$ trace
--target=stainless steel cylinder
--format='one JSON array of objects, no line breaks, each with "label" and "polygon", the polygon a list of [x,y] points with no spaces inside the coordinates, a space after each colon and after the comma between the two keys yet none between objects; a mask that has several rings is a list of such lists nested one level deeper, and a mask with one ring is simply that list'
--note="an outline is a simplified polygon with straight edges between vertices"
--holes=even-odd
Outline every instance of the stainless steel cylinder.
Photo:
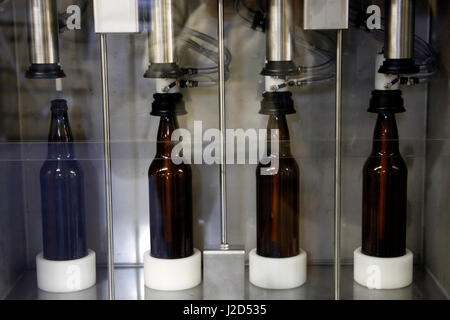
[{"label": "stainless steel cylinder", "polygon": [[27,0],[28,20],[28,38],[29,44],[30,62],[33,64],[59,64],[59,58],[58,27],[58,18],[56,0]]},{"label": "stainless steel cylinder", "polygon": [[410,59],[414,57],[414,46],[415,24],[415,0],[386,0],[386,16],[385,39],[385,55],[386,59]]},{"label": "stainless steel cylinder", "polygon": [[175,31],[173,19],[173,0],[150,0],[150,16],[149,51],[150,63],[156,63],[167,64],[176,63],[176,52]]},{"label": "stainless steel cylinder", "polygon": [[266,46],[266,57],[267,61],[290,61],[294,60],[294,32],[295,28],[294,11],[294,7],[293,0],[268,0],[268,22]]}]

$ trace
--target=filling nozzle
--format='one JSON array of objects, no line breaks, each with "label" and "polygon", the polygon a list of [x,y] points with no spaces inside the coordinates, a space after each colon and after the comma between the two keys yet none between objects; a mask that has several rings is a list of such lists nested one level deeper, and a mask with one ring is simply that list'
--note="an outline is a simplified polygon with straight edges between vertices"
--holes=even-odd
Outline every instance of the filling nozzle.
[{"label": "filling nozzle", "polygon": [[382,73],[379,72],[380,67],[382,66],[385,61],[384,55],[383,53],[379,53],[376,57],[375,76],[375,90],[398,90],[399,88],[400,83],[400,79],[399,75]]},{"label": "filling nozzle", "polygon": [[403,98],[402,97],[402,93],[400,89],[400,76],[397,74],[388,74],[382,73],[378,70],[386,61],[383,53],[378,53],[376,57],[375,72],[375,90],[372,91],[372,95],[368,112],[375,113],[389,112],[390,113],[400,113],[405,111]]},{"label": "filling nozzle", "polygon": [[150,30],[148,35],[149,53],[149,67],[144,76],[145,78],[178,79],[184,74],[177,63],[176,52],[176,29],[173,17],[173,0],[150,0]]},{"label": "filling nozzle", "polygon": [[28,28],[28,44],[29,50],[30,66],[26,73],[26,78],[37,79],[56,79],[66,77],[60,66],[58,30],[58,17],[56,0],[27,0]]},{"label": "filling nozzle", "polygon": [[294,62],[294,37],[295,25],[294,4],[294,0],[267,0],[268,16],[268,25],[266,33],[266,64],[261,74],[265,76],[270,76],[274,77],[283,76],[297,75],[299,71]]},{"label": "filling nozzle", "polygon": [[386,59],[378,71],[386,74],[413,74],[419,72],[419,67],[415,64],[414,57],[415,18],[415,0],[385,0],[385,14],[386,18],[385,29],[385,46],[384,51]]},{"label": "filling nozzle", "polygon": [[62,99],[63,97],[63,82],[61,78],[57,78],[55,81],[55,86],[57,99]]},{"label": "filling nozzle", "polygon": [[267,0],[268,20],[266,34],[266,64],[260,75],[265,76],[265,90],[261,104],[260,114],[264,114],[268,115],[273,114],[290,114],[295,113],[294,104],[292,98],[292,93],[288,91],[288,87],[287,76],[294,76],[300,74],[299,69],[294,62],[295,17],[294,12],[294,0]]}]

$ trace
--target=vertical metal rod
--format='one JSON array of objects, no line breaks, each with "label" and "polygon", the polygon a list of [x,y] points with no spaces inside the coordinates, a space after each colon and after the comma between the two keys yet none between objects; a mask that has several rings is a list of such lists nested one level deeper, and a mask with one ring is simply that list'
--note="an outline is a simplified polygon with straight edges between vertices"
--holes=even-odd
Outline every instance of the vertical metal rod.
[{"label": "vertical metal rod", "polygon": [[108,71],[107,48],[107,38],[106,34],[101,34],[100,37],[101,61],[102,71],[102,81],[103,103],[103,119],[104,141],[104,154],[106,197],[107,221],[107,234],[108,242],[107,246],[108,254],[107,252],[108,268],[108,284],[109,300],[115,300],[114,271],[114,250],[113,227],[112,196],[111,171],[110,131],[109,99]]},{"label": "vertical metal rod", "polygon": [[335,300],[340,300],[340,285],[341,263],[340,251],[341,247],[341,137],[341,127],[342,105],[342,40],[343,32],[341,29],[337,31],[337,43],[336,66],[336,91],[335,130],[335,204],[334,227],[335,225],[334,236],[335,234],[334,252]]},{"label": "vertical metal rod", "polygon": [[221,210],[221,246],[224,250],[228,248],[227,231],[227,199],[226,176],[226,140],[225,136],[226,125],[225,102],[225,75],[224,40],[224,5],[223,0],[218,0],[218,24],[219,54],[219,123],[221,135],[221,152],[220,175]]}]

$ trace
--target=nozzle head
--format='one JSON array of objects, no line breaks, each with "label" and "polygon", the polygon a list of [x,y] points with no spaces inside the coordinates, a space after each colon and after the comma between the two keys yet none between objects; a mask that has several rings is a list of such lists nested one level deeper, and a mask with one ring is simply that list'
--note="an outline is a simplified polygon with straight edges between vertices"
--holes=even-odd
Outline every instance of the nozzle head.
[{"label": "nozzle head", "polygon": [[25,77],[29,79],[52,79],[65,78],[66,76],[60,65],[56,63],[50,64],[36,64],[32,63],[26,72]]}]

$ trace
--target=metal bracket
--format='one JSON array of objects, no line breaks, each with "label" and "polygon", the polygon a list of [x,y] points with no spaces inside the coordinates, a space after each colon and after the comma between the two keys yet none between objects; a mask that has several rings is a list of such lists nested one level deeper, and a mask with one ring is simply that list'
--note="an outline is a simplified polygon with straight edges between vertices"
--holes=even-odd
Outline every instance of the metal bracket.
[{"label": "metal bracket", "polygon": [[349,23],[349,0],[304,0],[304,30],[337,29],[348,29]]},{"label": "metal bracket", "polygon": [[210,300],[243,300],[245,295],[245,250],[243,246],[230,246],[229,249],[208,249],[203,251],[203,289],[204,297]]},{"label": "metal bracket", "polygon": [[141,21],[139,13],[139,0],[94,0],[94,10],[95,32],[98,33],[139,33],[141,29]]}]

